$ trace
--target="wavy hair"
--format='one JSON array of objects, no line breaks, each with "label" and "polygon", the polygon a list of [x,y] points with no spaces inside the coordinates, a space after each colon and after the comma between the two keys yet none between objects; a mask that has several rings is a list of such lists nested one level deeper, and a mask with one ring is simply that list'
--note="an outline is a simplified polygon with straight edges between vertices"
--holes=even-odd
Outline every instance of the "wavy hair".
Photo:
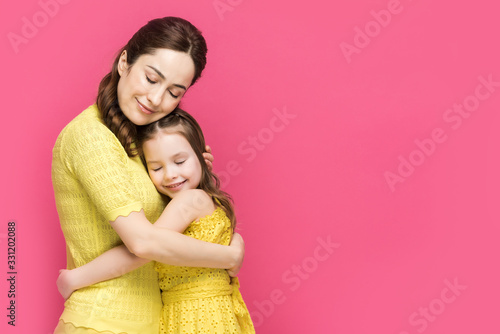
[{"label": "wavy hair", "polygon": [[152,20],[136,32],[128,42],[118,53],[113,63],[111,71],[101,80],[97,93],[96,103],[105,124],[116,136],[130,157],[135,156],[139,153],[134,146],[138,128],[123,113],[119,105],[117,93],[117,88],[120,77],[118,70],[119,59],[123,51],[127,50],[127,62],[131,67],[141,55],[152,54],[158,49],[168,49],[189,54],[194,62],[195,72],[191,85],[199,79],[206,64],[207,45],[204,38],[199,30],[189,22],[181,18],[175,17],[165,17]]},{"label": "wavy hair", "polygon": [[214,201],[219,206],[223,209],[230,220],[233,231],[236,225],[236,218],[233,205],[233,201],[230,195],[220,189],[220,181],[216,174],[211,171],[208,167],[203,156],[203,152],[205,152],[205,141],[203,133],[197,121],[189,113],[179,108],[177,108],[166,116],[157,121],[147,125],[138,127],[137,142],[144,164],[145,160],[142,151],[142,147],[145,142],[153,138],[159,131],[166,131],[169,133],[177,133],[186,138],[196,155],[201,165],[202,175],[198,189],[204,190]]}]

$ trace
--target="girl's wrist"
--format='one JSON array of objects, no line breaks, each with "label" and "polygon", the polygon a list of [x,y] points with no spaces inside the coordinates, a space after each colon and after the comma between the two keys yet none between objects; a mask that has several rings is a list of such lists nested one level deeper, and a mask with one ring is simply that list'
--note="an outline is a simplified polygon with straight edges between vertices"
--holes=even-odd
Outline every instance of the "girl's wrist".
[{"label": "girl's wrist", "polygon": [[61,270],[56,282],[57,287],[59,292],[65,300],[67,300],[75,289],[74,287],[73,289],[74,281],[72,278],[72,270],[68,270],[65,269]]},{"label": "girl's wrist", "polygon": [[67,285],[70,289],[74,291],[84,287],[80,281],[79,278],[82,275],[79,275],[80,268],[74,268],[76,269],[69,270],[67,274],[68,274],[66,278]]}]

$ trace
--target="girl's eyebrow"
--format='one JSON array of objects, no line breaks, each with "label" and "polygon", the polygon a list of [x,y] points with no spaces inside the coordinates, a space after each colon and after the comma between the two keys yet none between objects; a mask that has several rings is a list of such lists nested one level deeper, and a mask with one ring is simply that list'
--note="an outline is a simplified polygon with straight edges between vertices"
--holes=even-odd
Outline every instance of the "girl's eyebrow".
[{"label": "girl's eyebrow", "polygon": [[[148,67],[154,70],[160,77],[161,78],[164,80],[165,80],[165,77],[159,70],[152,66],[148,65],[145,65]],[[172,84],[175,86],[182,89],[186,90],[188,89],[184,86],[179,84]]]},{"label": "girl's eyebrow", "polygon": [[187,152],[180,151],[182,152],[179,152],[173,155],[172,158],[174,158],[174,159],[180,156],[181,156],[187,155]]}]

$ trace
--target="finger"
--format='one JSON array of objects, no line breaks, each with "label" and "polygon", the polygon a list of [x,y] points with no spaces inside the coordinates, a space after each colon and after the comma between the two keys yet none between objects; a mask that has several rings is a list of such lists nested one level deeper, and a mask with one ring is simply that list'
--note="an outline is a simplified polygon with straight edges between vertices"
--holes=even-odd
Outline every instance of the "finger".
[{"label": "finger", "polygon": [[204,160],[207,161],[212,162],[214,159],[213,155],[211,153],[205,152],[204,151],[203,156]]},{"label": "finger", "polygon": [[205,150],[207,153],[212,153],[212,150],[210,146],[208,145],[206,145]]},{"label": "finger", "polygon": [[209,170],[213,170],[213,166],[212,164],[209,160],[205,160],[207,166]]}]

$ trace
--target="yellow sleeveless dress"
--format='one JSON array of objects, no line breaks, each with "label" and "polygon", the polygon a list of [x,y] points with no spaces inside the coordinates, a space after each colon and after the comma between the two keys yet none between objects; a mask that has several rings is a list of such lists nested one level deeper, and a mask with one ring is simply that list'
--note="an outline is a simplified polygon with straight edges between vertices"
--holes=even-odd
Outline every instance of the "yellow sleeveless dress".
[{"label": "yellow sleeveless dress", "polygon": [[[219,334],[228,333],[256,333],[247,308],[239,290],[239,282],[237,278],[231,278],[225,269],[199,268],[173,266],[160,263],[156,263],[155,268],[158,272],[163,304],[160,322],[160,334],[175,333],[215,333]],[[183,234],[205,241],[225,245],[229,245],[232,233],[231,223],[222,208],[218,207],[212,214],[191,223]]]}]

